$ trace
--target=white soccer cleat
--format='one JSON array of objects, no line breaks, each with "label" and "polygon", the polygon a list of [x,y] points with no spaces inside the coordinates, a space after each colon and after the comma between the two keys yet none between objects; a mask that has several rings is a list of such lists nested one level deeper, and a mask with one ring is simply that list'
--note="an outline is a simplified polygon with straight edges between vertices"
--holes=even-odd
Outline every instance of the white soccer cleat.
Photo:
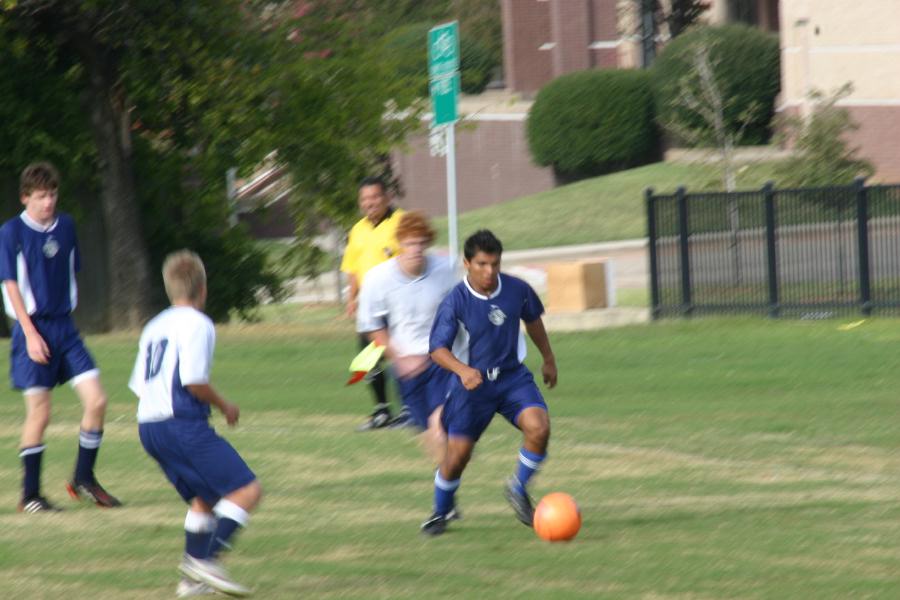
[{"label": "white soccer cleat", "polygon": [[218,591],[228,595],[241,597],[250,595],[252,593],[250,589],[232,580],[226,569],[216,560],[205,560],[186,555],[180,566],[181,572],[192,580],[204,583]]},{"label": "white soccer cleat", "polygon": [[180,598],[192,597],[204,595],[211,595],[217,592],[211,587],[207,583],[195,581],[186,577],[181,580],[176,588],[176,596]]}]

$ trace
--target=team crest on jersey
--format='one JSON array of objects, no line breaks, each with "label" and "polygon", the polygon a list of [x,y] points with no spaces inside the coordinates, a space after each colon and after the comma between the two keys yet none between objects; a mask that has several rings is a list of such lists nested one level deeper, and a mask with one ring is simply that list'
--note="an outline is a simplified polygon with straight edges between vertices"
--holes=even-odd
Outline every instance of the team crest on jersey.
[{"label": "team crest on jersey", "polygon": [[492,304],[489,312],[488,317],[491,323],[497,326],[501,326],[505,321],[507,317],[503,311],[496,305]]},{"label": "team crest on jersey", "polygon": [[59,252],[60,246],[58,242],[51,236],[50,236],[43,245],[42,250],[44,254],[47,258],[52,258]]}]

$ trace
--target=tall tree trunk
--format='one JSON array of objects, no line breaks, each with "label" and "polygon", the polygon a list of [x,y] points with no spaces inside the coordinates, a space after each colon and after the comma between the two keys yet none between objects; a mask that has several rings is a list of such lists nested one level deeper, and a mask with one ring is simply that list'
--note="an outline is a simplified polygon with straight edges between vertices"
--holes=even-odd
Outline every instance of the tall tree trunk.
[{"label": "tall tree trunk", "polygon": [[105,224],[109,280],[108,299],[108,324],[115,329],[139,327],[152,315],[152,286],[149,267],[149,257],[140,221],[131,153],[129,116],[125,104],[116,96],[115,71],[102,49],[90,40],[83,40],[78,45],[89,80],[88,109],[100,163],[101,199]]}]

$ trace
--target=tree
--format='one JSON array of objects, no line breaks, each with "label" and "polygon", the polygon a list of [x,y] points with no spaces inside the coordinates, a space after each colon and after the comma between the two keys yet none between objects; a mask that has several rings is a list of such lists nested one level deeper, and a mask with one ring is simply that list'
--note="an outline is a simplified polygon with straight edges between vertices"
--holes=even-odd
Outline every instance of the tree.
[{"label": "tree", "polygon": [[702,0],[620,0],[617,5],[618,21],[624,24],[622,34],[626,37],[634,37],[641,40],[642,50],[642,66],[648,68],[653,64],[657,51],[657,47],[660,41],[666,42],[678,36],[700,21],[703,15],[710,7],[710,2]]},{"label": "tree", "polygon": [[[702,39],[691,48],[693,55],[690,71],[679,81],[679,92],[673,101],[680,110],[671,112],[672,117],[663,123],[664,128],[696,146],[712,142],[719,154],[725,191],[733,193],[736,189],[736,164],[733,150],[743,136],[747,125],[752,122],[760,106],[753,103],[748,104],[735,120],[729,121],[725,116],[736,99],[724,95],[721,82],[716,75],[715,64],[711,57],[713,43]],[[740,212],[739,201],[733,194],[729,194],[728,215],[734,284],[739,285],[742,281],[740,249],[738,242],[738,235],[740,228]]]},{"label": "tree", "polygon": [[[732,124],[727,121],[725,113],[734,99],[724,96],[720,82],[716,79],[714,63],[710,55],[710,47],[704,43],[693,46],[692,70],[681,79],[678,94],[672,101],[683,113],[673,112],[671,118],[661,124],[670,132],[694,146],[713,145],[718,153],[723,173],[723,187],[730,192],[736,190],[736,167],[734,157],[734,148],[740,142],[746,127],[759,109],[755,104],[749,104]],[[687,114],[690,118],[679,119],[678,114]]]},{"label": "tree", "polygon": [[[146,247],[138,219],[134,177],[130,157],[130,116],[120,84],[115,48],[125,41],[114,41],[113,19],[125,17],[130,11],[94,9],[93,4],[42,0],[3,3],[2,25],[7,41],[11,38],[23,54],[47,54],[52,70],[39,69],[37,73],[50,79],[70,75],[72,83],[81,94],[83,110],[88,117],[101,179],[101,203],[108,229],[110,259],[110,316],[113,322],[126,326],[137,326],[150,314],[150,281]],[[29,56],[27,62],[38,62]]]},{"label": "tree", "polygon": [[[246,173],[274,148],[290,167],[294,179],[298,226],[303,235],[314,234],[303,214],[323,213],[345,223],[355,213],[354,184],[362,174],[377,167],[416,119],[409,95],[379,65],[364,35],[368,22],[349,18],[339,10],[352,3],[245,0],[129,0],[0,0],[0,32],[17,59],[2,66],[11,81],[21,81],[25,69],[34,69],[35,89],[8,100],[3,113],[18,114],[16,148],[44,148],[61,157],[71,173],[74,166],[99,175],[92,181],[99,189],[108,238],[110,285],[110,323],[117,328],[140,325],[153,308],[152,258],[146,243],[172,239],[141,222],[141,206],[146,216],[166,196],[165,209],[175,223],[199,205],[221,205],[225,202],[224,175],[229,166]],[[154,186],[165,165],[168,185]],[[221,207],[203,213],[224,220]],[[212,231],[226,224],[211,223]],[[384,119],[390,109],[396,118]]]},{"label": "tree", "polygon": [[795,154],[779,166],[776,172],[780,185],[790,187],[821,186],[850,183],[856,177],[869,177],[874,174],[874,167],[870,162],[858,156],[858,148],[852,147],[847,140],[847,135],[858,128],[848,111],[838,105],[841,100],[852,93],[852,85],[848,83],[832,93],[827,95],[820,91],[814,91],[809,95],[813,107],[811,113],[805,118],[801,116],[784,116],[779,121],[779,140],[786,145],[793,145]]},{"label": "tree", "polygon": [[726,128],[734,132],[741,131],[742,135],[735,142],[744,145],[765,143],[769,140],[772,115],[780,82],[780,55],[778,37],[744,25],[727,25],[723,26],[697,28],[680,36],[665,47],[653,67],[657,113],[663,123],[678,123],[698,133],[707,132],[698,138],[680,141],[694,144],[713,143],[712,121],[704,118],[700,111],[685,106],[683,100],[686,80],[689,87],[699,92],[700,84],[697,66],[697,47],[704,47],[718,89],[723,99],[723,116]]},{"label": "tree", "polygon": [[710,7],[710,2],[703,0],[671,0],[667,11],[663,3],[658,0],[653,0],[655,4],[654,14],[659,25],[665,24],[668,30],[669,37],[675,38],[699,20]]},{"label": "tree", "polygon": [[493,70],[502,65],[503,42],[502,23],[500,5],[499,1],[469,0],[452,0],[452,7],[453,13],[460,23],[460,35],[462,40],[472,42],[484,48],[487,53],[486,62]]}]

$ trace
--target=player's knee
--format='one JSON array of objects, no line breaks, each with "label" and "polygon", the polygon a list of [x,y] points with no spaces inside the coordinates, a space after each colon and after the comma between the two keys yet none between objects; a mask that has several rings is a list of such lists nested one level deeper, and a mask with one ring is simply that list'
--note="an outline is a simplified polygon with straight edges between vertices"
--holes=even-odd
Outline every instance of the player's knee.
[{"label": "player's knee", "polygon": [[528,421],[523,428],[523,432],[527,440],[538,446],[546,446],[550,436],[550,426],[548,418],[536,418]]},{"label": "player's knee", "polygon": [[107,397],[105,393],[100,393],[93,399],[92,403],[92,409],[94,413],[100,415],[104,415],[107,407],[108,401]]},{"label": "player's knee", "polygon": [[445,474],[451,478],[449,479],[458,479],[461,475],[467,464],[471,455],[471,452],[456,452],[452,453],[448,453],[444,461],[445,469]]},{"label": "player's knee", "polygon": [[98,418],[102,418],[105,414],[107,406],[107,397],[105,393],[101,391],[86,398],[83,398],[83,405],[85,414],[92,417]]},{"label": "player's knee", "polygon": [[245,497],[251,509],[255,508],[261,500],[263,492],[258,479],[256,479],[245,487]]}]

